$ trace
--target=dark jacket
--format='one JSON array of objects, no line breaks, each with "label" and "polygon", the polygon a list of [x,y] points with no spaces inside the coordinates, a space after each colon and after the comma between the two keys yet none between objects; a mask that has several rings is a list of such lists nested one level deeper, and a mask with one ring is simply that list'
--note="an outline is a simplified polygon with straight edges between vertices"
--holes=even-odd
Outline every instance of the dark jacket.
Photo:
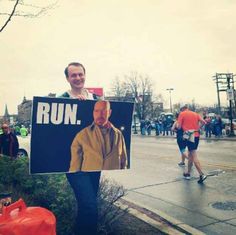
[{"label": "dark jacket", "polygon": [[0,154],[8,156],[15,158],[17,157],[17,155],[19,147],[18,139],[17,139],[16,135],[10,132],[11,133],[5,134],[4,133],[0,135]]}]

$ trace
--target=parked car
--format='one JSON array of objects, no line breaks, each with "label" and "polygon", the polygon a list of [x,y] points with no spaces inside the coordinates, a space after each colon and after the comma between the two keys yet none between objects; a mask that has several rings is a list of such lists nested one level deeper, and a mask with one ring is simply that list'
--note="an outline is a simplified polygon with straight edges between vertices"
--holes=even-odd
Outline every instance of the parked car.
[{"label": "parked car", "polygon": [[233,119],[234,130],[236,130],[236,119]]},{"label": "parked car", "polygon": [[[226,126],[230,126],[230,120],[226,118],[222,118],[222,120],[224,127]],[[233,121],[234,130],[236,130],[236,119],[231,120]]]},{"label": "parked car", "polygon": [[212,118],[216,117],[216,114],[214,113],[208,113],[207,117],[208,116]]},{"label": "parked car", "polygon": [[30,137],[29,135],[25,137],[17,136],[19,144],[19,148],[17,156],[20,157],[29,157],[30,151]]}]

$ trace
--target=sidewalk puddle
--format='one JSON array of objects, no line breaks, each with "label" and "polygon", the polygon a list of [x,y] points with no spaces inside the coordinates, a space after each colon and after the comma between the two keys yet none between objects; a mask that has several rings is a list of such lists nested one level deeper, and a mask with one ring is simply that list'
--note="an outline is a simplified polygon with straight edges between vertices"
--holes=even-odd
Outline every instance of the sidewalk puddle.
[{"label": "sidewalk puddle", "polygon": [[213,208],[221,210],[225,210],[230,211],[236,210],[236,202],[232,201],[228,201],[224,202],[217,202],[210,204]]}]

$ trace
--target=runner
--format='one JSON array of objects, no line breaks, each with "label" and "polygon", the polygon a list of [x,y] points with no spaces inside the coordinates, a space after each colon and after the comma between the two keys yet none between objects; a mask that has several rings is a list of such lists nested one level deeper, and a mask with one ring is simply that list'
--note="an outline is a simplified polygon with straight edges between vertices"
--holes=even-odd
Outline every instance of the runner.
[{"label": "runner", "polygon": [[186,141],[186,145],[187,145],[189,152],[188,169],[189,170],[182,175],[187,179],[190,179],[190,172],[191,170],[193,162],[199,174],[199,178],[198,183],[203,183],[203,182],[207,177],[203,172],[199,161],[197,157],[197,150],[199,142],[200,133],[199,132],[200,127],[199,124],[200,123],[204,126],[205,122],[200,115],[195,112],[189,110],[186,104],[181,108],[181,112],[179,115],[177,122],[178,129],[183,129],[184,133],[183,132],[183,137]]},{"label": "runner", "polygon": [[176,133],[177,142],[181,156],[181,162],[178,163],[179,166],[185,166],[185,159],[189,159],[188,158],[186,151],[186,141],[183,140],[183,129],[181,128],[177,128],[178,123],[177,121],[179,114],[177,111],[176,116],[176,120],[172,126],[171,131],[177,132]]}]

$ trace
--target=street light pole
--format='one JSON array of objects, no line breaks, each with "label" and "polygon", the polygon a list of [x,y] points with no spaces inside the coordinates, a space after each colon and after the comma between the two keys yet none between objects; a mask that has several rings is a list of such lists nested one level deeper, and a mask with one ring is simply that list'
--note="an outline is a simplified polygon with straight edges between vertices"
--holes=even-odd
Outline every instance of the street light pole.
[{"label": "street light pole", "polygon": [[172,114],[172,106],[171,93],[174,89],[172,88],[168,88],[165,90],[169,91],[170,99],[170,111]]},{"label": "street light pole", "polygon": [[132,133],[137,134],[138,134],[137,129],[136,123],[137,125],[136,120],[137,115],[135,111],[134,114],[134,132]]}]

